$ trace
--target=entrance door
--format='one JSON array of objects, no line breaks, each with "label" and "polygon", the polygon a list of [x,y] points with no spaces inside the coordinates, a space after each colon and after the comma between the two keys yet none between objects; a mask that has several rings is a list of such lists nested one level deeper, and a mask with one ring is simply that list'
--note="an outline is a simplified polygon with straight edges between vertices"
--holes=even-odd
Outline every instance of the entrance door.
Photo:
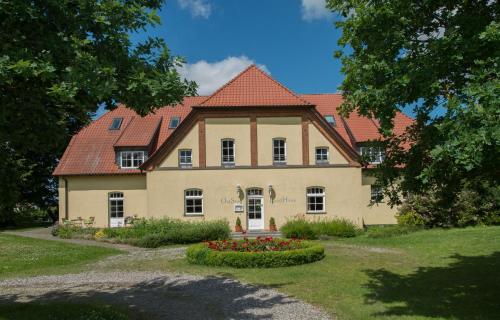
[{"label": "entrance door", "polygon": [[119,192],[113,192],[109,194],[109,223],[110,227],[124,227],[124,220],[123,199],[124,201],[123,193]]},{"label": "entrance door", "polygon": [[264,209],[263,202],[262,189],[256,188],[252,189],[247,189],[247,202],[248,224],[248,230],[260,230],[264,229]]}]

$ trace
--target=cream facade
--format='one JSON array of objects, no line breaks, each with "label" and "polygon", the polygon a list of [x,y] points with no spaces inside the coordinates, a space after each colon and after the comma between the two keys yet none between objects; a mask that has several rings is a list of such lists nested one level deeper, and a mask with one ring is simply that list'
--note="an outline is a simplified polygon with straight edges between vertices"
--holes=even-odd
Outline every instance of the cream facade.
[{"label": "cream facade", "polygon": [[[154,159],[157,163],[144,170],[142,174],[130,175],[72,176],[60,178],[59,191],[60,211],[66,213],[68,219],[96,217],[96,225],[103,228],[110,225],[110,194],[118,192],[123,194],[123,217],[132,216],[155,218],[167,217],[193,221],[201,220],[226,219],[232,226],[239,216],[245,229],[268,229],[271,216],[275,219],[278,227],[295,216],[300,215],[310,219],[320,219],[338,217],[346,218],[361,226],[365,224],[395,224],[394,211],[383,203],[371,206],[371,186],[374,182],[359,165],[355,165],[316,122],[301,115],[274,115],[262,117],[257,116],[206,117],[202,114],[177,142],[164,154]],[[222,164],[222,140],[233,140],[234,165],[227,167]],[[273,160],[274,155],[273,142],[276,138],[285,140],[286,164],[275,164]],[[322,208],[311,213],[309,188],[320,188],[323,192],[319,195]],[[202,207],[189,213],[187,194],[188,190],[197,190],[197,201]],[[181,167],[179,155],[181,150],[191,150],[191,166]],[[316,164],[316,148],[328,149],[327,161]],[[251,195],[252,190],[258,190],[258,195]]]}]

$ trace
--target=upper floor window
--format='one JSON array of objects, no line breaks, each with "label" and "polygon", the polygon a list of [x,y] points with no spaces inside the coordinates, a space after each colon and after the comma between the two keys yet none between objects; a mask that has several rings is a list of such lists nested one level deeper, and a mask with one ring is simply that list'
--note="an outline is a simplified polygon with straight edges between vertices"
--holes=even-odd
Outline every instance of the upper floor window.
[{"label": "upper floor window", "polygon": [[119,130],[121,126],[123,119],[124,118],[113,118],[112,122],[109,128],[109,130]]},{"label": "upper floor window", "polygon": [[223,166],[233,166],[235,162],[235,143],[233,139],[223,139],[221,142],[221,161]]},{"label": "upper floor window", "polygon": [[315,150],[315,158],[316,164],[328,164],[329,160],[329,152],[327,147],[317,147]]},{"label": "upper floor window", "polygon": [[188,189],[190,190],[185,190],[185,214],[188,215],[199,215],[203,214],[203,191],[200,189]]},{"label": "upper floor window", "polygon": [[369,163],[374,164],[378,164],[383,162],[385,158],[385,156],[383,148],[378,146],[363,146],[359,147],[359,154],[366,159]]},{"label": "upper floor window", "polygon": [[177,128],[180,122],[180,118],[181,117],[175,116],[171,118],[169,124],[169,129],[173,129]]},{"label": "upper floor window", "polygon": [[334,116],[332,115],[325,115],[325,120],[331,125],[335,127],[336,126],[336,122]]},{"label": "upper floor window", "polygon": [[273,163],[276,164],[286,164],[286,140],[282,138],[276,138],[274,139],[273,140]]},{"label": "upper floor window", "polygon": [[310,187],[308,188],[307,189],[307,212],[310,213],[322,213],[326,211],[325,208],[325,191],[323,187]]},{"label": "upper floor window", "polygon": [[146,152],[144,151],[121,151],[120,154],[119,160],[120,166],[121,168],[130,169],[138,168],[145,160],[146,156]]},{"label": "upper floor window", "polygon": [[179,166],[182,167],[192,167],[192,150],[190,149],[182,149],[180,150],[179,151]]},{"label": "upper floor window", "polygon": [[376,185],[371,185],[371,201],[375,202],[379,202],[382,201],[383,197],[383,192],[381,187]]}]

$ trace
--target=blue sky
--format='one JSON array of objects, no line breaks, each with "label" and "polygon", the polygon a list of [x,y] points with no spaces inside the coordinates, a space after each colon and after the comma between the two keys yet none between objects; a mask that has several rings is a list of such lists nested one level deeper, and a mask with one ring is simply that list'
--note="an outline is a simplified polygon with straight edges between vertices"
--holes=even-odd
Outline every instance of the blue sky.
[{"label": "blue sky", "polygon": [[149,29],[144,33],[132,36],[135,41],[142,40],[147,34],[164,38],[173,54],[183,56],[189,62],[180,72],[186,77],[200,83],[199,94],[209,94],[252,63],[259,65],[267,71],[276,79],[295,92],[300,93],[314,93],[337,92],[343,77],[340,72],[340,61],[333,58],[333,53],[337,46],[336,42],[340,36],[340,31],[335,29],[333,24],[335,16],[324,8],[324,0],[167,0],[160,13],[162,25],[158,27]]}]

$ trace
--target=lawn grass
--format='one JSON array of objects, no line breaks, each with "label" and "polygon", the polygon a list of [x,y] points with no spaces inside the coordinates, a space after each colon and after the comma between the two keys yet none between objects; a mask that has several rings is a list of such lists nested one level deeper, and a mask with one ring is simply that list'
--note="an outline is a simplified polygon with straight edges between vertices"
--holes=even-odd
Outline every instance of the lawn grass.
[{"label": "lawn grass", "polygon": [[[495,319],[500,313],[500,305],[497,300],[500,289],[500,227],[479,227],[463,229],[419,231],[411,234],[389,238],[374,239],[363,237],[337,240],[321,241],[326,247],[326,259],[315,263],[293,267],[270,269],[240,269],[189,265],[185,260],[167,261],[151,261],[149,267],[166,269],[172,271],[231,277],[247,282],[269,286],[319,306],[342,319],[439,319]],[[147,268],[148,264],[143,264],[141,268]]]},{"label": "lawn grass", "polygon": [[115,249],[92,246],[87,246],[63,243],[54,241],[35,239],[4,234],[0,234],[0,278],[23,276],[29,276],[75,272],[83,269],[86,264],[93,262],[110,255],[121,253],[121,251]]},{"label": "lawn grass", "polygon": [[36,303],[16,303],[11,305],[0,306],[0,320],[66,320],[70,319],[75,320],[86,320],[90,319],[97,320],[125,320],[130,319],[130,313],[112,306],[103,304],[86,304],[64,303],[34,304]]}]

